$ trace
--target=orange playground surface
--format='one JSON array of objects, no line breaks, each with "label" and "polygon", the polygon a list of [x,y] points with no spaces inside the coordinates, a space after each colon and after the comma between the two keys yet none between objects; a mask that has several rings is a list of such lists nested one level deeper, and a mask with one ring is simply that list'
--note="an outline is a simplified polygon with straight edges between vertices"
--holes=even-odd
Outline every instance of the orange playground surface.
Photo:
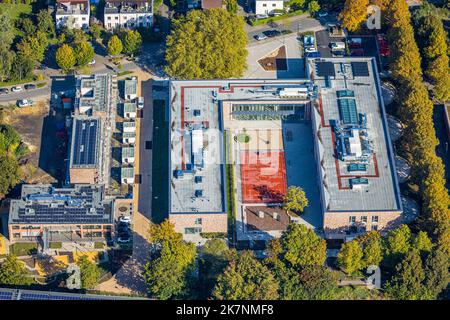
[{"label": "orange playground surface", "polygon": [[281,203],[287,191],[286,169],[284,152],[280,151],[241,151],[240,156],[241,177],[242,181],[242,201],[245,203]]}]

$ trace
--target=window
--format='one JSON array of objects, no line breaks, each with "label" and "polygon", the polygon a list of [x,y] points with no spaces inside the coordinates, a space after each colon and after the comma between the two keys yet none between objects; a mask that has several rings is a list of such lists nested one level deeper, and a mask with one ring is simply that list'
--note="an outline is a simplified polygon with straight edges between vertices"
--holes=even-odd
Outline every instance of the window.
[{"label": "window", "polygon": [[15,238],[20,238],[20,233],[14,233],[13,236]]},{"label": "window", "polygon": [[356,216],[350,216],[349,219],[349,223],[355,223],[356,221]]},{"label": "window", "polygon": [[367,221],[367,216],[361,216],[361,222],[362,222],[366,223]]},{"label": "window", "polygon": [[116,15],[115,20],[118,20],[118,17]]},{"label": "window", "polygon": [[264,4],[261,6],[266,7],[267,7],[267,4]]},{"label": "window", "polygon": [[20,229],[20,226],[12,226],[13,231],[14,230],[16,230]]},{"label": "window", "polygon": [[272,4],[273,7],[276,7],[276,4]]},{"label": "window", "polygon": [[111,20],[111,17],[109,16],[108,15],[107,20]]},{"label": "window", "polygon": [[201,232],[201,228],[185,228],[185,234],[197,234]]},{"label": "window", "polygon": [[372,216],[372,222],[377,223],[379,222],[379,217],[377,216]]},{"label": "window", "polygon": [[378,230],[378,225],[372,225],[371,230],[376,231]]},{"label": "window", "polygon": [[195,221],[196,226],[197,225],[201,225],[202,223],[202,218],[196,218]]}]

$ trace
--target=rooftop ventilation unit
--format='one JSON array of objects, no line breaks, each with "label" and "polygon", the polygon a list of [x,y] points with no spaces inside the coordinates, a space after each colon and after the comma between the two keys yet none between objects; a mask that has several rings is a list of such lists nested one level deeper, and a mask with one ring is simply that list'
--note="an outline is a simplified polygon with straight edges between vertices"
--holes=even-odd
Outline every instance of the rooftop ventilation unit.
[{"label": "rooftop ventilation unit", "polygon": [[203,196],[203,190],[195,190],[195,197],[198,197],[196,198],[201,197]]},{"label": "rooftop ventilation unit", "polygon": [[258,211],[258,217],[262,219],[263,219],[265,215],[263,211]]}]

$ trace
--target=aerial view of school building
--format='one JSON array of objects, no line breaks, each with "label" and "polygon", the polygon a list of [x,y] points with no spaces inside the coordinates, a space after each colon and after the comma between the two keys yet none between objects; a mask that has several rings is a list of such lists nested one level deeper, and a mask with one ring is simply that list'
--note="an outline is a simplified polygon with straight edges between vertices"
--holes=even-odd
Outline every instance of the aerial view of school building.
[{"label": "aerial view of school building", "polygon": [[[183,233],[185,239],[201,242],[201,233],[227,232],[227,188],[231,189],[236,219],[236,233],[238,242],[246,243],[264,242],[281,234],[290,222],[298,222],[313,228],[325,237],[343,239],[371,230],[381,230],[402,223],[402,207],[391,146],[375,60],[370,58],[307,59],[307,78],[294,80],[238,80],[170,81],[170,150],[169,217],[178,232]],[[283,198],[289,186],[298,186],[304,189],[310,204],[300,216],[282,209]],[[226,176],[227,165],[231,172]]]}]

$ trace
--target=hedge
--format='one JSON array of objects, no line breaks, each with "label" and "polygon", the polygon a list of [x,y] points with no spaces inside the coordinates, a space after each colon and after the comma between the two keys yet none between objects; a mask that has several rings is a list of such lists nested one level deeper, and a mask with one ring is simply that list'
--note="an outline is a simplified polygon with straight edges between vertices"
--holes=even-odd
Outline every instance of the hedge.
[{"label": "hedge", "polygon": [[302,10],[297,10],[295,11],[278,16],[270,17],[262,19],[257,19],[253,20],[249,18],[248,20],[248,24],[250,24],[252,26],[256,26],[268,23],[269,22],[277,21],[285,19],[291,17],[304,14],[306,13],[308,13]]}]

